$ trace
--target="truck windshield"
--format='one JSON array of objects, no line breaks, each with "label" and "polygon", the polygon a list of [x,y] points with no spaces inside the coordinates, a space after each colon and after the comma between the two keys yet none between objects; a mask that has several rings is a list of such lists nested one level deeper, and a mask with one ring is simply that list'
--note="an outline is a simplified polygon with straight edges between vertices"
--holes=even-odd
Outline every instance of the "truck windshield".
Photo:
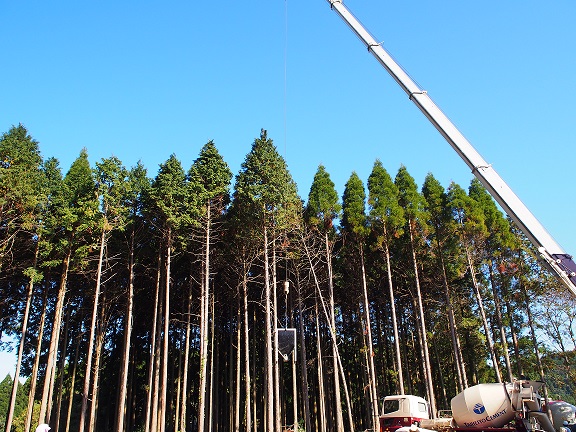
[{"label": "truck windshield", "polygon": [[399,410],[400,408],[400,404],[403,399],[395,399],[391,400],[385,400],[384,403],[384,414],[386,414],[394,412]]}]

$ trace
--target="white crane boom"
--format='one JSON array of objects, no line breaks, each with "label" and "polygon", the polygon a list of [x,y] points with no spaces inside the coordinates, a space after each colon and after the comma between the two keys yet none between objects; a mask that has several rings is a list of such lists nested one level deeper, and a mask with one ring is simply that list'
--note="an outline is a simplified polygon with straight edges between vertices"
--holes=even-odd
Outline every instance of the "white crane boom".
[{"label": "white crane boom", "polygon": [[441,110],[435,104],[425,91],[418,86],[378,42],[373,37],[345,6],[341,0],[327,0],[331,7],[348,25],[365,44],[368,49],[407,94],[421,111],[442,135],[470,168],[474,174],[510,217],[537,248],[542,259],[576,297],[576,265],[569,254],[564,251],[493,168],[483,158]]}]

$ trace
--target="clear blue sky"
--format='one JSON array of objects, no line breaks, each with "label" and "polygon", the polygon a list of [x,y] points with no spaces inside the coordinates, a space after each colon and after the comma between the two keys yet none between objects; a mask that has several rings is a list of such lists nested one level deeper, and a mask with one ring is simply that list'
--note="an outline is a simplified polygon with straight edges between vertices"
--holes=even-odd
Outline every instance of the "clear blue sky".
[{"label": "clear blue sky", "polygon": [[[473,174],[332,10],[326,0],[173,1],[63,2],[3,2],[0,6],[0,48],[3,55],[0,67],[0,133],[21,122],[39,143],[44,157],[57,156],[65,173],[82,148],[87,147],[92,163],[115,154],[128,168],[141,159],[153,178],[160,164],[174,152],[187,169],[204,143],[212,139],[235,174],[263,127],[286,159],[304,200],[318,164],[324,164],[341,195],[352,170],[366,181],[376,157],[380,159],[393,177],[402,163],[420,185],[430,171],[447,187],[452,180],[467,188]],[[576,2],[568,0],[549,2],[526,0],[467,2],[459,0],[421,1],[350,0],[345,3],[436,102],[513,189],[568,253],[576,254],[573,193],[576,149]],[[4,360],[0,356],[0,377],[4,376]]]}]

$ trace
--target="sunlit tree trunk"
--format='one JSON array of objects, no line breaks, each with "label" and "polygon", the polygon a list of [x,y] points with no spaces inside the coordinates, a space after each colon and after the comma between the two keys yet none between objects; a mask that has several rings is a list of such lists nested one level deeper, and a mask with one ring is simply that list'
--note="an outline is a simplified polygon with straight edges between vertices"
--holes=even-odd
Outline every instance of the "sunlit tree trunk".
[{"label": "sunlit tree trunk", "polygon": [[370,403],[372,414],[372,427],[374,431],[378,430],[379,419],[378,412],[378,399],[373,347],[372,336],[372,327],[370,315],[370,307],[368,299],[368,289],[366,279],[366,273],[365,269],[363,245],[360,243],[360,253],[363,293],[365,322],[366,328],[365,328],[367,344],[368,367]]},{"label": "sunlit tree trunk", "polygon": [[38,337],[36,349],[36,353],[33,365],[32,372],[30,379],[30,389],[28,397],[28,402],[26,414],[26,419],[25,432],[31,431],[30,430],[32,422],[34,403],[35,399],[36,387],[39,365],[43,337],[46,317],[48,307],[48,303],[47,299],[48,295],[48,290],[46,286],[44,293],[42,312],[40,320]]},{"label": "sunlit tree trunk", "polygon": [[428,391],[428,395],[432,417],[436,418],[436,403],[430,358],[428,347],[427,334],[420,283],[417,258],[414,243],[413,220],[408,220],[412,259],[414,268],[416,295],[421,334],[425,377]]},{"label": "sunlit tree trunk", "polygon": [[[96,430],[97,416],[99,397],[99,388],[100,367],[102,355],[102,351],[105,334],[105,323],[104,311],[103,308],[100,312],[100,324],[96,336],[96,344],[94,358],[94,374],[92,388],[89,421],[89,432],[93,432]],[[105,301],[105,291],[103,297],[103,304]]]},{"label": "sunlit tree trunk", "polygon": [[161,256],[159,252],[157,263],[157,272],[155,290],[155,294],[153,320],[150,336],[150,349],[148,374],[148,378],[147,382],[148,386],[146,410],[145,432],[156,431],[156,415],[157,411],[153,396],[155,393],[156,386],[154,381],[156,374],[156,345],[158,329],[158,318],[161,308],[159,305],[160,299],[161,262]]},{"label": "sunlit tree trunk", "polygon": [[265,338],[266,364],[265,368],[266,384],[266,419],[265,423],[267,432],[274,432],[274,395],[273,350],[272,321],[270,276],[268,244],[268,231],[266,226],[263,227],[263,241],[264,251],[263,255],[264,263],[264,280],[265,302]]},{"label": "sunlit tree trunk", "polygon": [[63,260],[62,269],[57,300],[54,309],[54,316],[47,361],[39,418],[39,424],[50,422],[50,408],[53,391],[53,379],[55,370],[62,318],[68,273],[71,257],[70,249]]},{"label": "sunlit tree trunk", "polygon": [[[303,411],[305,423],[305,431],[312,431],[311,421],[310,416],[308,382],[308,372],[307,365],[308,361],[307,356],[305,340],[305,333],[303,311],[303,305],[300,285],[297,286],[298,306],[299,327],[300,349],[300,367],[302,379],[301,384]],[[318,359],[319,363],[322,359],[321,356],[319,351]]]},{"label": "sunlit tree trunk", "polygon": [[188,384],[188,374],[190,354],[190,348],[191,342],[190,338],[191,332],[191,317],[192,295],[192,284],[190,283],[188,287],[187,313],[186,322],[185,344],[184,353],[183,369],[182,390],[182,399],[180,415],[180,432],[186,432],[187,424],[187,406]]},{"label": "sunlit tree trunk", "polygon": [[66,421],[65,432],[69,432],[70,428],[71,416],[72,412],[72,408],[74,404],[75,384],[78,363],[80,343],[79,344],[80,336],[77,336],[75,353],[70,385],[69,392],[69,396],[67,414]]},{"label": "sunlit tree trunk", "polygon": [[83,390],[82,395],[82,403],[79,424],[79,432],[83,432],[86,419],[86,415],[88,404],[88,398],[92,376],[92,366],[94,346],[94,341],[96,329],[96,325],[99,303],[101,280],[106,233],[105,229],[102,229],[100,241],[100,247],[95,289],[90,330],[88,337],[88,347],[86,361],[86,365]]},{"label": "sunlit tree trunk", "polygon": [[473,287],[482,321],[486,339],[487,346],[490,353],[493,364],[493,368],[498,382],[502,382],[498,362],[495,351],[493,341],[487,319],[478,283],[476,277],[475,269],[468,246],[465,245],[465,251],[468,267],[472,280]]},{"label": "sunlit tree trunk", "polygon": [[[339,368],[338,367],[336,337],[334,336],[332,346],[334,378],[334,395],[336,419],[336,432],[344,432],[344,427],[341,397],[340,380],[338,372]],[[325,233],[325,243],[326,259],[328,274],[330,313],[329,319],[330,319],[331,332],[335,335],[336,333],[335,307],[334,300],[333,274],[332,265],[332,257],[328,233]]]},{"label": "sunlit tree trunk", "polygon": [[397,372],[398,376],[399,394],[404,395],[404,384],[402,360],[401,355],[400,344],[396,311],[394,290],[393,286],[389,247],[387,242],[385,242],[384,248],[387,270],[388,285],[389,289],[391,313],[391,317],[393,328]]},{"label": "sunlit tree trunk", "polygon": [[244,339],[244,352],[245,386],[245,431],[250,432],[252,429],[252,402],[251,397],[252,393],[251,382],[250,356],[249,335],[249,323],[248,300],[248,283],[247,279],[248,275],[248,270],[245,260],[243,263],[243,279],[242,283],[243,293],[243,317]]},{"label": "sunlit tree trunk", "polygon": [[124,333],[122,357],[121,364],[119,382],[119,390],[118,405],[116,421],[116,432],[123,432],[126,415],[126,402],[128,374],[131,346],[131,338],[133,322],[134,277],[134,240],[135,234],[133,228],[130,234],[129,256],[128,269],[129,273],[128,278],[128,287]]},{"label": "sunlit tree trunk", "polygon": [[28,285],[25,307],[25,309],[22,320],[21,337],[18,350],[17,361],[14,377],[11,396],[9,404],[5,427],[5,431],[11,431],[13,417],[19,381],[21,364],[26,337],[30,310],[32,302],[34,282],[35,282],[35,271],[39,248],[39,241],[36,241],[35,254],[33,269],[33,272],[30,278]]},{"label": "sunlit tree trunk", "polygon": [[164,311],[163,345],[162,362],[162,382],[160,396],[160,420],[159,424],[160,432],[164,432],[166,428],[166,422],[168,406],[167,400],[168,382],[168,364],[169,360],[168,356],[169,350],[169,333],[170,311],[170,290],[171,268],[172,236],[172,228],[168,226],[166,237],[167,241],[166,250],[165,277],[166,275],[165,286]]},{"label": "sunlit tree trunk", "polygon": [[507,372],[508,376],[508,382],[513,382],[513,375],[511,363],[509,353],[506,332],[505,328],[503,324],[502,313],[502,309],[500,300],[500,296],[497,289],[493,268],[493,264],[492,260],[489,260],[488,265],[489,271],[490,281],[492,288],[494,302],[495,314],[497,322],[500,332],[500,338],[502,347],[502,351],[504,355]]}]

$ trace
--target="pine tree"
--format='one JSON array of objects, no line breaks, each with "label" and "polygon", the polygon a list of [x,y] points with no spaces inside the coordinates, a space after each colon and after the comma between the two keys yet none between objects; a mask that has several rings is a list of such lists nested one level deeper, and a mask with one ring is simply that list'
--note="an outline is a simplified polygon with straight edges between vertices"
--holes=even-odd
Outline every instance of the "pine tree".
[{"label": "pine tree", "polygon": [[244,226],[237,231],[243,232],[260,241],[263,260],[264,307],[265,311],[265,376],[266,388],[265,395],[266,411],[264,423],[268,431],[279,427],[281,414],[273,411],[277,407],[274,389],[274,378],[275,374],[273,356],[275,348],[273,344],[272,291],[271,280],[270,262],[271,254],[269,249],[270,237],[287,229],[291,224],[298,223],[298,215],[302,206],[297,195],[296,186],[289,173],[284,160],[278,153],[266,131],[262,130],[259,138],[255,139],[251,150],[246,157],[236,178],[231,217]]},{"label": "pine tree", "polygon": [[364,353],[366,351],[366,368],[368,372],[368,381],[367,385],[371,415],[371,425],[375,431],[378,427],[378,402],[372,338],[372,320],[370,314],[370,307],[366,277],[364,250],[366,239],[369,232],[368,221],[365,212],[365,206],[366,196],[364,186],[357,174],[353,172],[346,184],[342,200],[343,208],[342,228],[348,245],[349,250],[347,254],[350,258],[357,252],[360,257],[360,281],[362,301],[363,317],[363,332],[366,336]]},{"label": "pine tree", "polygon": [[49,422],[56,369],[57,350],[59,345],[60,329],[62,322],[69,270],[73,267],[86,265],[84,259],[89,253],[94,241],[93,235],[97,222],[98,202],[96,194],[96,184],[92,175],[87,150],[83,149],[78,157],[72,164],[68,172],[62,181],[60,189],[56,190],[52,199],[54,211],[46,222],[51,235],[46,238],[52,245],[53,251],[61,262],[61,273],[52,326],[52,331],[42,397],[39,423]]},{"label": "pine tree", "polygon": [[399,204],[404,208],[407,226],[407,232],[409,236],[411,253],[413,265],[416,291],[416,298],[418,306],[418,314],[420,326],[425,377],[427,385],[426,385],[432,416],[436,417],[436,401],[432,376],[432,370],[428,346],[426,325],[421,288],[420,284],[419,265],[417,258],[417,250],[418,236],[422,237],[421,233],[427,229],[426,224],[425,202],[424,198],[418,191],[416,183],[405,167],[401,166],[396,176],[395,181],[399,191]]},{"label": "pine tree", "polygon": [[[205,405],[207,397],[206,386],[206,380],[208,357],[208,323],[210,319],[209,312],[211,265],[210,266],[211,245],[214,240],[213,227],[214,223],[222,214],[223,210],[229,199],[229,187],[232,175],[226,163],[218,152],[212,140],[201,149],[199,156],[190,169],[188,175],[189,183],[202,210],[203,248],[203,276],[200,313],[200,360],[199,415],[199,430],[204,431]],[[181,431],[185,432],[185,404],[182,405],[182,412]]]},{"label": "pine tree", "polygon": [[368,202],[370,211],[369,215],[371,228],[376,238],[375,247],[384,253],[386,265],[394,339],[399,392],[404,395],[404,383],[398,324],[396,313],[396,303],[393,285],[390,248],[393,240],[402,234],[405,221],[403,208],[399,204],[398,188],[394,183],[380,161],[376,160],[368,180],[368,189],[369,193]]},{"label": "pine tree", "polygon": [[459,185],[452,183],[449,188],[448,192],[449,204],[453,218],[458,225],[458,233],[465,256],[467,265],[472,282],[472,286],[476,299],[485,334],[487,348],[492,361],[496,380],[501,383],[499,366],[490,329],[487,319],[482,297],[481,288],[478,280],[474,254],[474,250],[482,250],[483,246],[483,242],[487,235],[483,212],[472,198],[469,197],[466,193]]},{"label": "pine tree", "polygon": [[426,177],[423,185],[422,192],[426,200],[426,208],[429,219],[428,222],[431,228],[430,239],[434,246],[439,264],[439,272],[441,276],[444,289],[445,305],[447,312],[449,326],[458,385],[457,392],[463,391],[468,385],[465,366],[454,310],[452,303],[452,299],[445,256],[449,257],[448,252],[453,246],[453,241],[455,229],[454,222],[449,212],[448,199],[446,192],[437,179],[430,173]]},{"label": "pine tree", "polygon": [[[336,328],[332,258],[335,234],[334,219],[339,218],[341,211],[341,207],[335,186],[323,165],[319,165],[311,186],[305,211],[306,222],[324,235],[325,257],[328,275],[330,314],[330,330],[333,335],[334,343],[332,343],[332,355],[334,375],[334,400],[336,408],[337,431],[342,431],[344,427],[341,406],[341,394],[339,374],[338,356],[336,340]],[[323,390],[323,376],[319,376],[319,385]],[[322,413],[322,425],[324,418],[324,413]],[[307,431],[312,427],[307,425]]]},{"label": "pine tree", "polygon": [[151,430],[155,432],[158,426],[160,432],[164,432],[167,423],[168,397],[168,377],[170,325],[170,302],[172,258],[177,241],[182,237],[182,230],[194,223],[194,206],[190,205],[192,200],[186,182],[186,175],[179,160],[172,154],[168,160],[161,165],[158,173],[153,182],[150,193],[156,217],[156,224],[161,234],[164,251],[164,273],[165,281],[163,303],[164,308],[162,334],[162,358],[161,373],[162,377],[158,424],[153,424]]}]

